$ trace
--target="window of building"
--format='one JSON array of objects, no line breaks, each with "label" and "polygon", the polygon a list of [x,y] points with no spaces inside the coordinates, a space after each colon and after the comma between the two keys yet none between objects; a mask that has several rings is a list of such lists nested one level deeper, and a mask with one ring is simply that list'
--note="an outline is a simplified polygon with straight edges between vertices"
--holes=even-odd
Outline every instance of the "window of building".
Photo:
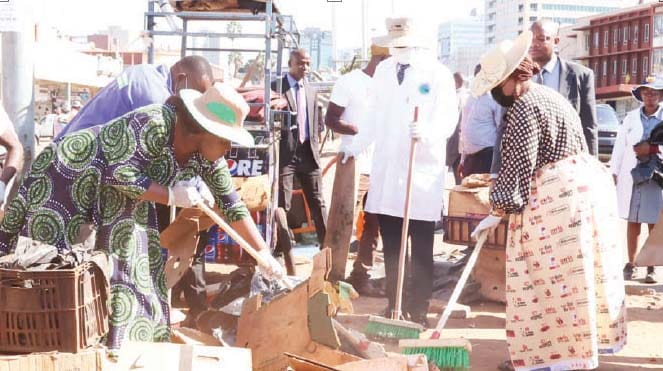
[{"label": "window of building", "polygon": [[568,11],[573,12],[583,12],[602,13],[618,9],[619,8],[614,7],[596,6],[576,5],[568,4],[550,4],[544,3],[542,5],[542,9],[545,10]]},{"label": "window of building", "polygon": [[603,47],[606,48],[608,47],[609,41],[609,31],[607,30],[604,31],[603,43]]},{"label": "window of building", "polygon": [[603,76],[607,76],[607,62],[605,59],[602,63],[602,74]]},{"label": "window of building", "polygon": [[537,19],[537,17],[535,16],[531,16],[530,18],[529,16],[529,21],[531,22],[535,22]]},{"label": "window of building", "polygon": [[614,29],[613,32],[613,44],[616,45],[618,44],[619,38],[619,31],[618,29]]},{"label": "window of building", "polygon": [[585,36],[585,50],[587,51],[589,50],[590,42],[590,36],[591,35],[587,34]]},{"label": "window of building", "polygon": [[635,56],[632,60],[632,71],[631,71],[633,76],[635,77],[637,75],[638,65],[638,61],[636,57]]},{"label": "window of building", "polygon": [[612,65],[612,75],[615,75],[615,77],[618,73],[618,63],[616,59],[614,59]]},{"label": "window of building", "polygon": [[518,20],[518,25],[523,25],[523,17],[519,17]]},{"label": "window of building", "polygon": [[599,34],[600,33],[596,32],[594,34],[594,48],[598,48],[599,46]]},{"label": "window of building", "polygon": [[648,61],[648,57],[643,57],[643,62],[642,69],[644,78],[645,77],[648,75],[649,65]]},{"label": "window of building", "polygon": [[488,44],[494,44],[495,42],[495,37],[489,37],[488,40]]},{"label": "window of building", "polygon": [[629,27],[628,26],[624,26],[623,29],[623,44],[627,44],[628,42],[629,37],[628,36]]},{"label": "window of building", "polygon": [[518,6],[518,11],[521,12],[523,12],[524,8],[524,6],[525,5],[521,4]]},{"label": "window of building", "polygon": [[635,25],[633,29],[633,41],[636,45],[638,42],[639,25]]},{"label": "window of building", "polygon": [[643,40],[644,42],[648,42],[649,40],[649,30],[650,28],[648,23],[647,22],[644,26],[644,31]]},{"label": "window of building", "polygon": [[598,66],[598,62],[595,62],[594,65],[593,69],[596,76],[597,75],[599,74]]},{"label": "window of building", "polygon": [[536,3],[531,3],[530,6],[530,10],[535,11],[537,11],[538,7],[538,4]]},{"label": "window of building", "polygon": [[628,65],[628,61],[625,57],[622,62],[622,75],[626,75],[627,73]]}]

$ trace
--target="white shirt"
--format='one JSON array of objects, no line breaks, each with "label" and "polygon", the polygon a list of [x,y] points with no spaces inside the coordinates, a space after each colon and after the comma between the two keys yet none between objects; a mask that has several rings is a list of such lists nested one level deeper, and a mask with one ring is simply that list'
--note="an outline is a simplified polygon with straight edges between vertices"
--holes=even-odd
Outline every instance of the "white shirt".
[{"label": "white shirt", "polygon": [[414,108],[419,107],[418,124],[423,138],[416,145],[411,196],[410,217],[415,220],[436,221],[440,219],[443,200],[446,149],[444,145],[458,123],[458,104],[454,80],[450,71],[436,60],[435,56],[424,51],[417,51],[410,62],[410,66],[405,72],[403,83],[399,85],[397,79],[397,63],[391,58],[385,60],[377,66],[370,91],[369,108],[361,130],[355,139],[354,149],[358,150],[371,143],[375,143],[366,211],[374,213],[399,217],[403,216],[410,145],[409,124],[413,119]]},{"label": "white shirt", "polygon": [[[371,81],[371,77],[365,73],[360,69],[356,69],[346,74],[341,76],[335,83],[331,96],[330,101],[339,106],[345,108],[341,116],[341,120],[356,125],[359,131],[363,130],[360,126],[363,117],[366,113],[368,105],[368,93]],[[357,168],[361,174],[370,174],[370,170],[372,154],[372,148],[369,148],[360,155],[356,160],[356,164]],[[348,148],[351,146],[355,135],[340,135],[341,141],[341,148]]]}]

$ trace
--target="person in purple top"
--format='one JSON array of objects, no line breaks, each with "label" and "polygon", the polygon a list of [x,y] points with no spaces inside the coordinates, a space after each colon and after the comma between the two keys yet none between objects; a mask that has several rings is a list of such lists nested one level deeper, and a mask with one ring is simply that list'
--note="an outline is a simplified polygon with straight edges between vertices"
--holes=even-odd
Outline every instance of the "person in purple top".
[{"label": "person in purple top", "polygon": [[167,98],[184,88],[194,89],[203,92],[213,84],[213,74],[211,66],[207,60],[200,56],[186,56],[173,65],[170,69],[164,65],[139,65],[128,67],[84,106],[80,111],[55,139],[56,140],[70,133],[98,125],[104,124],[117,117],[121,116],[138,108],[155,103],[163,104]]},{"label": "person in purple top", "polygon": [[[138,108],[153,104],[163,104],[170,96],[175,95],[182,89],[193,89],[203,93],[213,84],[213,74],[211,66],[207,60],[200,56],[185,56],[168,69],[166,65],[135,65],[127,68],[88,102],[72,120],[69,124],[64,127],[54,141],[58,141],[62,137],[74,132],[98,125],[103,125]],[[174,289],[173,298],[179,298],[179,293],[183,292],[190,310],[186,325],[192,326],[196,315],[207,309],[204,274],[204,248],[208,241],[207,232],[201,232],[197,251],[191,266]],[[160,204],[156,205],[159,233],[169,225],[169,208]]]}]

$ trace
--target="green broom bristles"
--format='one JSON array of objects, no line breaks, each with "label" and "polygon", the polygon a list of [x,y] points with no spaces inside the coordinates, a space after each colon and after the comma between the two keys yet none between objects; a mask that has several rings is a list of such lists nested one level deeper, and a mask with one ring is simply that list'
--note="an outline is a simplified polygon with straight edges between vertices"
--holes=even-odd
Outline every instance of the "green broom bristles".
[{"label": "green broom bristles", "polygon": [[392,339],[418,339],[421,331],[415,328],[405,327],[394,325],[390,325],[385,323],[379,322],[375,322],[369,321],[365,329],[365,334],[379,338]]},{"label": "green broom bristles", "polygon": [[418,354],[423,354],[427,356],[428,361],[434,363],[441,369],[469,369],[470,365],[469,354],[468,350],[464,347],[408,347],[402,349],[402,353],[407,355]]}]

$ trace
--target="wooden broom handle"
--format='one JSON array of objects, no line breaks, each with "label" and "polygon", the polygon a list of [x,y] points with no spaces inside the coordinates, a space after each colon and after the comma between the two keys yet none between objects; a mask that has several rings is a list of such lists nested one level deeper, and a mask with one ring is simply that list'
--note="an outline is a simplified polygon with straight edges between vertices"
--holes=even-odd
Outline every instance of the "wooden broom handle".
[{"label": "wooden broom handle", "polygon": [[[400,251],[399,255],[398,270],[395,304],[392,314],[392,319],[399,319],[402,315],[402,297],[404,285],[405,267],[406,256],[408,236],[409,227],[410,201],[413,173],[413,169],[415,157],[416,140],[411,138],[407,175],[402,228],[401,235]],[[419,107],[417,106],[414,110],[413,122],[417,123]]]},{"label": "wooden broom handle", "polygon": [[456,285],[440,319],[437,324],[432,338],[438,339],[441,331],[444,327],[452,312],[463,290],[469,276],[472,271],[481,250],[490,232],[489,230],[481,231],[477,239],[477,243],[474,248]]},{"label": "wooden broom handle", "polygon": [[[201,202],[196,205],[235,241],[239,244],[241,248],[245,250],[249,255],[255,259],[258,265],[269,270],[269,265],[261,255],[243,238],[220,216],[205,204]],[[291,290],[295,287],[285,278],[279,278],[279,279],[287,289]]]}]

